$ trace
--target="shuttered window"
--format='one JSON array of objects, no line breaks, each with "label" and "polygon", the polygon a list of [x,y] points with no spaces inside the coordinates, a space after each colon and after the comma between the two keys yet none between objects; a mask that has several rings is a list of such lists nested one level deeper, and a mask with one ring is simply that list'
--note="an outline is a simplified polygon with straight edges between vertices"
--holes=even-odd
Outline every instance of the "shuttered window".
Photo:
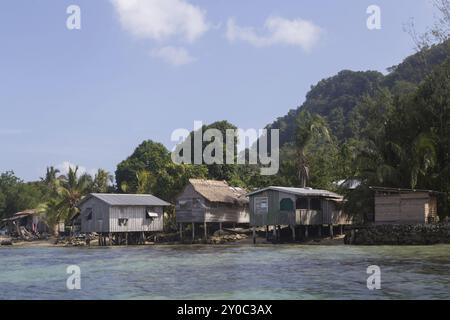
[{"label": "shuttered window", "polygon": [[267,214],[268,212],[268,198],[266,197],[256,197],[254,201],[255,209],[255,213],[258,214]]}]

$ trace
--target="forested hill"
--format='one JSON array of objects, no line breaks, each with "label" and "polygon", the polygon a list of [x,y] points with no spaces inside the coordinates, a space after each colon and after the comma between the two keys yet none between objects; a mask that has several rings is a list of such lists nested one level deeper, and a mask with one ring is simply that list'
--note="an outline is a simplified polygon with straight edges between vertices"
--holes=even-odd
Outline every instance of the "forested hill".
[{"label": "forested hill", "polygon": [[266,128],[271,129],[280,129],[280,146],[292,142],[295,136],[297,114],[302,110],[318,114],[326,119],[332,132],[340,142],[355,136],[357,122],[358,114],[357,106],[366,95],[371,97],[382,89],[386,89],[395,95],[416,89],[419,83],[438,65],[442,64],[450,54],[450,42],[437,45],[408,57],[399,65],[388,68],[389,73],[385,76],[377,71],[356,71],[345,70],[332,77],[320,81],[307,93],[305,102],[300,107],[289,111],[287,115],[279,118]]}]

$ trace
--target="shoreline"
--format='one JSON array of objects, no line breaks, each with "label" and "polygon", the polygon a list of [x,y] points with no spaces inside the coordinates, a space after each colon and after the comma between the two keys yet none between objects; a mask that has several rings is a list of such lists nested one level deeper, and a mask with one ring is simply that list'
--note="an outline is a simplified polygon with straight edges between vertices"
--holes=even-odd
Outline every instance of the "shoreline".
[{"label": "shoreline", "polygon": [[316,239],[311,239],[301,242],[288,242],[290,241],[275,243],[270,242],[263,238],[258,238],[256,244],[253,244],[253,240],[250,238],[234,241],[230,241],[222,243],[200,243],[178,242],[174,241],[170,242],[165,242],[147,243],[144,245],[130,245],[126,246],[122,245],[106,246],[99,246],[97,241],[91,242],[91,245],[70,245],[66,243],[59,243],[55,244],[55,239],[28,241],[15,241],[13,240],[11,245],[1,245],[0,250],[3,248],[102,248],[125,247],[140,247],[163,246],[237,246],[263,246],[286,245],[313,246],[337,246],[344,245],[344,236],[337,236],[332,239],[328,238]]}]

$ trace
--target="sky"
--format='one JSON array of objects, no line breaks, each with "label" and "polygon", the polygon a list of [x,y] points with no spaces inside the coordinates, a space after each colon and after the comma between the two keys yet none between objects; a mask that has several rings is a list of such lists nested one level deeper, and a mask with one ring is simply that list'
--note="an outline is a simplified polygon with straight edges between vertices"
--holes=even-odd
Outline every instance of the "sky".
[{"label": "sky", "polygon": [[[399,63],[414,51],[413,42],[402,26],[413,17],[419,32],[432,24],[435,12],[429,0],[353,0],[339,1],[325,0],[311,1],[289,0],[195,0],[2,0],[0,14],[0,172],[12,170],[25,181],[32,181],[44,176],[46,166],[55,165],[63,171],[75,164],[90,173],[101,167],[113,173],[118,163],[127,158],[142,141],[150,139],[172,148],[171,133],[178,128],[193,129],[194,121],[209,123],[220,120],[227,120],[242,129],[259,129],[302,104],[311,85],[342,70],[376,70],[385,73],[386,68]],[[370,30],[367,26],[367,9],[371,4],[380,7],[381,29]],[[67,21],[74,26],[73,11],[66,11],[71,4],[80,8],[80,29],[68,29]]]}]

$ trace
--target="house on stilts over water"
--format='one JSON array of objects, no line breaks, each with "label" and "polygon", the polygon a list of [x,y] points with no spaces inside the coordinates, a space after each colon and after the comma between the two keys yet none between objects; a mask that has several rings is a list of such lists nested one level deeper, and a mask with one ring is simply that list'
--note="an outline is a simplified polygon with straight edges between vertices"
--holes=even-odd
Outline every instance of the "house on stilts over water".
[{"label": "house on stilts over water", "polygon": [[163,231],[164,225],[164,207],[170,206],[171,204],[152,195],[148,194],[137,195],[135,194],[108,194],[92,193],[81,200],[77,207],[80,209],[79,217],[82,233],[97,233],[99,236],[99,245],[126,244],[144,244],[146,235],[151,232]]},{"label": "house on stilts over water", "polygon": [[341,195],[325,190],[321,190],[309,188],[300,188],[272,186],[249,193],[250,221],[250,225],[253,226],[254,242],[255,240],[255,227],[266,227],[266,234],[269,238],[269,228],[272,227],[273,233],[273,239],[280,240],[281,226],[290,226],[292,234],[292,240],[297,240],[301,236],[306,238],[313,232],[320,237],[324,232],[333,237],[336,227],[342,233],[343,226],[351,223],[351,219],[343,212],[342,207],[344,199]]},{"label": "house on stilts over water", "polygon": [[207,240],[209,232],[213,229],[222,229],[222,227],[233,227],[239,224],[248,224],[250,220],[248,208],[248,199],[246,195],[247,191],[238,187],[232,187],[225,181],[208,180],[198,179],[190,179],[188,183],[176,199],[176,220],[179,226],[181,238],[183,235],[183,230],[189,226],[192,233],[192,241],[196,236],[196,229],[203,228],[203,238]]}]

